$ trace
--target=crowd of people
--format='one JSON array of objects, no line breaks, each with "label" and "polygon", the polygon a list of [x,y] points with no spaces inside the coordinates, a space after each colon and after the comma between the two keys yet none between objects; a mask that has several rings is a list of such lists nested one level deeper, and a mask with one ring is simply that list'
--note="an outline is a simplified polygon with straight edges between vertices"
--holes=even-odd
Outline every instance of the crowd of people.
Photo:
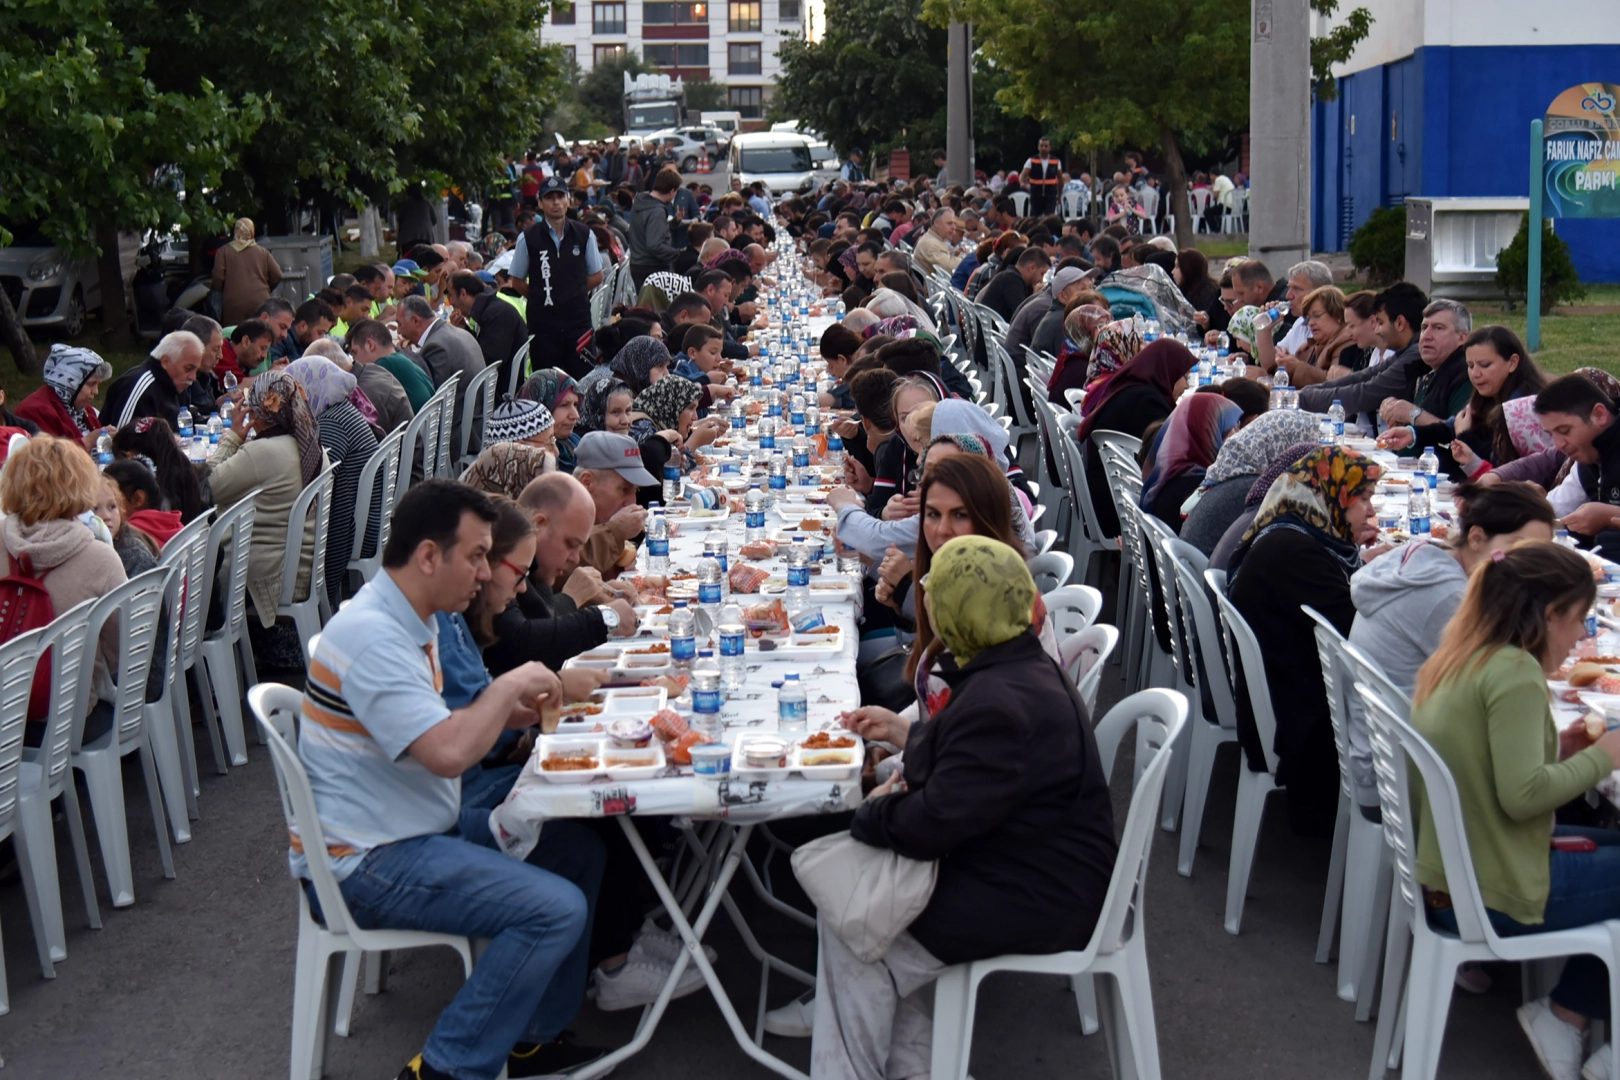
[{"label": "crowd of people", "polygon": [[[831,384],[816,399],[844,444],[843,481],[828,494],[839,551],[862,561],[857,671],[863,702],[842,721],[869,746],[861,809],[819,825],[941,868],[928,906],[879,959],[862,959],[822,923],[816,993],[768,1013],[772,1033],[812,1038],[812,1076],[880,1080],[929,1072],[926,988],[948,965],[992,956],[1082,948],[1093,932],[1117,855],[1111,804],[1086,705],[1064,672],[1058,635],[1031,573],[1040,505],[1006,427],[979,403],[929,295],[946,284],[999,318],[1021,374],[1045,353],[1050,404],[1073,412],[1099,525],[1111,537],[1121,528],[1093,435],[1118,431],[1141,439],[1141,510],[1211,558],[1261,645],[1276,718],[1276,775],[1298,836],[1332,833],[1340,770],[1307,605],[1364,648],[1415,702],[1412,717],[1457,778],[1479,880],[1501,934],[1612,918],[1612,832],[1590,853],[1547,849],[1557,810],[1620,765],[1620,735],[1554,730],[1545,682],[1581,638],[1594,587],[1588,562],[1554,540],[1554,529],[1620,558],[1620,381],[1595,369],[1551,379],[1512,332],[1406,283],[1345,295],[1322,263],[1300,262],[1279,279],[1256,259],[1212,267],[1204,254],[1145,234],[1129,201],[1140,160],[1119,175],[1104,224],[1060,215],[1067,174],[1045,143],[1017,176],[978,189],[840,178],[807,195],[694,192],[667,163],[609,146],[599,161],[514,164],[510,244],[414,243],[399,260],[338,276],[296,306],[277,298],[245,217],[215,269],[230,324],[177,314],[147,361],[118,376],[91,350],[53,346],[42,387],[2,418],[28,436],[0,473],[0,550],[29,565],[61,611],[148,568],[185,523],[251,496],[258,508],[246,581],[260,675],[306,685],[299,747],[344,899],[359,926],[428,929],[488,939],[489,946],[401,1079],[552,1076],[600,1058],[565,1030],[588,996],[604,1011],[653,1002],[686,945],[649,912],[658,906],[617,823],[550,820],[523,862],[498,851],[488,815],[515,785],[544,710],[590,698],[606,675],[564,662],[638,629],[633,568],[666,467],[699,476],[758,345],[779,277],[805,275],[841,314],[816,345]],[[415,476],[378,551],[382,511],[354,520],[365,462],[454,375],[460,389],[491,365],[501,369],[499,402],[469,435],[472,461],[456,480]],[[1457,491],[1449,536],[1388,549],[1370,506],[1383,471],[1372,456],[1322,441],[1321,416],[1335,405],[1399,456],[1434,447]],[[1586,1021],[1608,1016],[1603,972],[1572,961],[1553,995],[1520,1010],[1527,1034],[1555,1080],[1581,1075]],[[320,559],[332,612],[310,659],[277,607],[291,565],[294,597],[307,598]],[[332,523],[322,552],[307,526],[296,561],[287,559],[289,513],[300,492],[333,469]],[[176,445],[182,414],[232,417],[206,462],[194,465]],[[1352,770],[1360,813],[1379,814],[1365,718],[1351,717]],[[594,326],[589,294],[618,262],[633,276],[637,297]],[[1431,816],[1424,812],[1416,860],[1431,897],[1446,896]],[[1235,360],[1223,382],[1189,387],[1201,349],[1221,347]],[[1246,767],[1267,768],[1253,716],[1239,708]],[[347,572],[352,553],[379,556],[382,570],[363,585]],[[635,819],[649,846],[674,842],[666,821]],[[288,864],[303,880],[308,854],[294,835]],[[1008,189],[1030,191],[1033,216],[1017,216]],[[96,668],[98,699],[107,694],[105,638]],[[688,966],[675,996],[704,986]],[[1285,375],[1299,407],[1276,400]]]}]

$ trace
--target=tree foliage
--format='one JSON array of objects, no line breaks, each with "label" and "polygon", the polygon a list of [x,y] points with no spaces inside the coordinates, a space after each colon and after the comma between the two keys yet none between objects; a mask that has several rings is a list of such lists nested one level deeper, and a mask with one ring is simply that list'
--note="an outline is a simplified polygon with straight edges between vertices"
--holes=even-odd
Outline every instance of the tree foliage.
[{"label": "tree foliage", "polygon": [[1401,279],[1405,273],[1405,255],[1407,212],[1405,206],[1376,207],[1361,226],[1350,237],[1348,251],[1358,272],[1364,274],[1368,283],[1374,285],[1387,285]]},{"label": "tree foliage", "polygon": [[[1542,221],[1541,314],[1550,315],[1556,305],[1571,303],[1587,296],[1567,244],[1553,229],[1549,219]],[[1495,283],[1510,299],[1527,297],[1529,276],[1529,214],[1522,216],[1516,235],[1510,243],[1498,253]]]},{"label": "tree foliage", "polygon": [[[1333,66],[1349,60],[1358,44],[1368,36],[1374,19],[1366,7],[1357,7],[1346,16],[1343,23],[1335,27],[1325,36],[1311,38],[1312,92],[1318,101],[1331,101],[1337,97],[1336,80],[1332,72]],[[1337,12],[1340,0],[1310,0],[1311,9],[1320,15],[1331,17]]]},{"label": "tree foliage", "polygon": [[[1062,129],[1077,149],[1157,145],[1164,156],[1172,206],[1186,206],[1187,190],[1182,148],[1200,149],[1221,141],[1228,130],[1248,122],[1250,9],[1247,0],[924,0],[924,18],[938,27],[955,20],[972,23],[985,52],[1010,81],[996,96],[1002,106]],[[1177,243],[1191,245],[1191,224],[1188,214],[1177,214]]]},{"label": "tree foliage", "polygon": [[687,108],[690,113],[700,113],[704,111],[721,111],[727,108],[727,91],[724,85],[705,79],[689,79],[685,81]]}]

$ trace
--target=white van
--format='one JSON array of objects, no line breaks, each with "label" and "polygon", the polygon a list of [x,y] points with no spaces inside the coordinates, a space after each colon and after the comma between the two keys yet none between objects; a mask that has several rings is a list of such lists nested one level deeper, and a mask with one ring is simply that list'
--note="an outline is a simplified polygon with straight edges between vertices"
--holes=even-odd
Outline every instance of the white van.
[{"label": "white van", "polygon": [[700,113],[699,122],[703,125],[718,128],[721,133],[721,149],[723,153],[728,147],[730,141],[741,129],[742,117],[739,111],[705,111]]},{"label": "white van", "polygon": [[731,174],[739,179],[744,186],[760,180],[775,195],[810,192],[816,181],[810,139],[802,135],[770,132],[740,134],[732,139],[728,157]]}]

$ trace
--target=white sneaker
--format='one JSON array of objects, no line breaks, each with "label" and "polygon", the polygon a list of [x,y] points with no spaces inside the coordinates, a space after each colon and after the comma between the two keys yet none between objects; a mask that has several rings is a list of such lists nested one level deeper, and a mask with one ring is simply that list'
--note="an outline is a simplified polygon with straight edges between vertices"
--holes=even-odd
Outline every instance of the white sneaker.
[{"label": "white sneaker", "polygon": [[1552,1080],[1579,1080],[1583,1055],[1582,1032],[1553,1013],[1548,997],[1522,1005],[1516,1012],[1519,1022],[1546,1074]]},{"label": "white sneaker", "polygon": [[[685,942],[678,934],[661,928],[649,918],[643,924],[636,936],[633,948],[638,947],[650,957],[671,964],[686,950]],[[718,961],[718,951],[705,944],[702,951],[711,965]]]},{"label": "white sneaker", "polygon": [[[599,967],[591,974],[597,1008],[606,1011],[616,1011],[647,1006],[655,1001],[669,978],[671,965],[651,958],[633,948],[628,961],[610,974]],[[683,972],[672,997],[679,998],[689,995],[704,987],[703,975],[689,964]]]},{"label": "white sneaker", "polygon": [[769,1011],[765,1014],[764,1031],[778,1036],[793,1038],[808,1038],[812,1036],[815,1014],[815,998],[813,992],[781,1007]]},{"label": "white sneaker", "polygon": [[1609,1044],[1605,1043],[1587,1059],[1581,1073],[1582,1080],[1610,1080],[1611,1048]]}]

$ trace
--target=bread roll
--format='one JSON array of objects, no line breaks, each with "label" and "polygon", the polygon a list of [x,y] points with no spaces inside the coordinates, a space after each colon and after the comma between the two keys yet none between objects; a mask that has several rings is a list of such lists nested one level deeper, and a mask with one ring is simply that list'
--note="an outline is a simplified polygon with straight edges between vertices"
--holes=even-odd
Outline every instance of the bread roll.
[{"label": "bread roll", "polygon": [[1582,662],[1576,664],[1571,671],[1568,680],[1571,686],[1580,687],[1588,686],[1598,681],[1606,672],[1604,667],[1594,663]]}]

